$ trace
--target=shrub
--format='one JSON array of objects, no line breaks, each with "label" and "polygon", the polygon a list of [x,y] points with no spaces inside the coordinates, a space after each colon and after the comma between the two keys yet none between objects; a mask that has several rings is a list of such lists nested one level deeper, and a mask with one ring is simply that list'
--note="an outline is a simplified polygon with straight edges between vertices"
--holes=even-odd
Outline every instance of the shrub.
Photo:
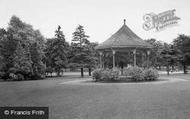
[{"label": "shrub", "polygon": [[114,70],[110,69],[106,69],[108,70],[103,70],[101,76],[101,81],[103,81],[108,82],[117,80],[119,76],[119,70],[113,69]]},{"label": "shrub", "polygon": [[145,69],[144,74],[144,80],[149,81],[153,80],[157,80],[159,76],[158,71],[154,69],[150,68],[151,69]]},{"label": "shrub", "polygon": [[92,76],[95,81],[103,81],[107,82],[110,81],[114,81],[118,79],[119,75],[119,70],[117,69],[112,69],[114,70],[110,69],[97,69],[92,72]]},{"label": "shrub", "polygon": [[24,80],[24,76],[21,74],[17,74],[17,80],[20,80],[18,81],[23,80]]},{"label": "shrub", "polygon": [[4,77],[5,76],[5,72],[1,72],[0,70],[0,79]]},{"label": "shrub", "polygon": [[111,79],[113,80],[117,80],[119,78],[119,74],[120,70],[118,69],[114,69],[112,70],[111,71]]},{"label": "shrub", "polygon": [[136,67],[130,67],[126,69],[124,69],[124,75],[126,75],[126,76],[131,78],[131,81],[143,81],[144,79],[144,73],[142,68]]},{"label": "shrub", "polygon": [[14,73],[15,74],[18,70],[16,68],[12,67],[8,70],[8,73]]},{"label": "shrub", "polygon": [[[130,67],[128,68],[124,68],[124,75],[127,77],[124,77],[124,80],[129,81],[144,81],[157,80],[159,76],[158,73],[158,71],[154,69],[147,69],[143,70],[142,68],[136,67]],[[102,81],[106,82],[115,81],[119,79],[119,74],[120,70],[118,69],[96,69],[92,72],[92,76],[95,81]],[[123,78],[120,78],[120,80],[123,80]]]},{"label": "shrub", "polygon": [[92,76],[93,80],[98,81],[102,80],[101,79],[101,77],[103,69],[96,69],[92,72]]},{"label": "shrub", "polygon": [[100,81],[111,81],[112,79],[111,78],[111,74],[109,70],[104,70],[101,72],[101,76]]},{"label": "shrub", "polygon": [[31,80],[33,80],[44,79],[45,77],[45,75],[38,73],[34,73],[36,74],[31,76]]},{"label": "shrub", "polygon": [[18,81],[25,80],[24,76],[22,74],[18,73],[19,74],[10,73],[9,76],[9,80],[14,81]]},{"label": "shrub", "polygon": [[14,73],[9,73],[9,76],[10,80],[16,81],[17,80],[18,80],[17,74],[16,76]]}]

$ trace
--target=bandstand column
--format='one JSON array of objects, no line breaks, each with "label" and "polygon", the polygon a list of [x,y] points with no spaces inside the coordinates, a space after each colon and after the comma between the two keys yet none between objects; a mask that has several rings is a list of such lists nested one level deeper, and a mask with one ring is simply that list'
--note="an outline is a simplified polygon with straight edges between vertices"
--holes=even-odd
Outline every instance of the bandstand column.
[{"label": "bandstand column", "polygon": [[102,68],[102,54],[104,53],[100,52],[99,51],[100,61],[100,68]]},{"label": "bandstand column", "polygon": [[105,57],[104,51],[102,54],[102,68],[104,69]]},{"label": "bandstand column", "polygon": [[134,68],[136,65],[136,49],[133,50],[134,58]]},{"label": "bandstand column", "polygon": [[113,58],[113,68],[115,68],[115,55],[116,51],[114,50],[112,50]]},{"label": "bandstand column", "polygon": [[144,52],[142,52],[141,57],[142,55],[141,60],[141,66],[144,67],[143,63],[144,61]]},{"label": "bandstand column", "polygon": [[148,50],[147,53],[147,66],[149,69],[149,60],[150,50]]}]

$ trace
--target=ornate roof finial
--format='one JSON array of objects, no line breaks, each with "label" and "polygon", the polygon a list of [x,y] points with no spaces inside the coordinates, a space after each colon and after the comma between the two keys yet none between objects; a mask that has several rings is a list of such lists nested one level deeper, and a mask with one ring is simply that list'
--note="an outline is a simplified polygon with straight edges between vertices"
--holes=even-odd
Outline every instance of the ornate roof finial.
[{"label": "ornate roof finial", "polygon": [[124,25],[126,25],[126,19],[124,19]]}]

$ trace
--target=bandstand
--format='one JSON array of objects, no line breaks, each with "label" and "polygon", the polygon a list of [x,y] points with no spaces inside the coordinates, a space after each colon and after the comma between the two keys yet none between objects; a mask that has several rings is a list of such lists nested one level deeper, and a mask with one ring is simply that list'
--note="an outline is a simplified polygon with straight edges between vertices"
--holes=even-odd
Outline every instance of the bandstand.
[{"label": "bandstand", "polygon": [[[100,58],[100,67],[103,68],[104,68],[104,62],[106,62],[105,60],[103,63],[102,56],[103,56],[107,53],[111,53],[112,55],[112,67],[115,68],[116,66],[116,59],[115,57],[116,53],[125,52],[132,52],[133,56],[133,66],[136,66],[137,62],[137,58],[136,56],[137,52],[140,52],[145,54],[146,58],[142,58],[142,60],[146,59],[146,61],[149,62],[150,49],[153,47],[150,44],[143,40],[132,31],[126,24],[126,20],[124,18],[124,23],[123,25],[118,31],[105,41],[97,46],[96,49],[97,50],[98,50]],[[150,66],[148,64],[147,62],[147,67]]]}]

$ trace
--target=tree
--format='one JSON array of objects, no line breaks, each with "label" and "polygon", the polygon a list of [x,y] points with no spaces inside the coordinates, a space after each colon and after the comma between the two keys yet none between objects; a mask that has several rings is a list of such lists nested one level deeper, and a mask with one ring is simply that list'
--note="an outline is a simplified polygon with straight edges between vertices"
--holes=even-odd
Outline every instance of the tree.
[{"label": "tree", "polygon": [[164,60],[166,62],[162,63],[166,66],[167,69],[166,70],[168,75],[169,75],[170,67],[171,65],[173,68],[177,61],[177,52],[174,48],[173,45],[170,45],[166,44],[165,43],[164,48],[161,52],[161,56]]},{"label": "tree", "polygon": [[3,59],[2,51],[3,47],[3,40],[6,36],[7,33],[5,29],[1,28],[3,29],[0,29],[0,72],[1,72],[4,64]]},{"label": "tree", "polygon": [[31,65],[32,63],[33,75],[33,79],[43,78],[45,75],[45,71],[46,67],[44,63],[43,64],[43,59],[44,55],[41,50],[40,45],[41,44],[39,44],[37,42],[33,43],[30,47],[31,58],[32,62]]},{"label": "tree", "polygon": [[[39,44],[38,50],[40,54],[40,56],[43,56],[44,39],[40,32],[38,30],[34,30],[32,26],[23,22],[16,16],[12,16],[10,20],[9,24],[6,30],[1,30],[0,36],[1,38],[1,45],[0,52],[2,57],[3,67],[1,71],[3,71],[5,74],[4,79],[12,78],[10,77],[10,73],[15,75],[17,77],[22,77],[23,74],[25,79],[30,79],[32,78],[34,74],[33,73],[34,70],[32,66],[35,60],[33,56],[35,55],[33,51],[29,49],[33,46],[32,45],[36,43]],[[41,62],[44,66],[44,64],[42,61]],[[16,75],[19,74],[18,76]]]},{"label": "tree", "polygon": [[6,30],[4,28],[0,28],[0,41],[3,41],[1,40],[5,37],[6,33]]},{"label": "tree", "polygon": [[60,72],[61,74],[63,68],[67,68],[68,60],[67,61],[67,56],[69,49],[69,45],[65,40],[65,36],[64,36],[60,26],[58,26],[58,28],[55,32],[55,38],[49,39],[48,40],[46,44],[47,44],[46,53],[46,62],[48,69],[48,70],[52,70],[56,72],[58,76],[60,76]]},{"label": "tree", "polygon": [[74,33],[73,32],[73,37],[71,45],[72,51],[71,50],[71,55],[70,60],[71,58],[71,64],[81,68],[81,77],[85,76],[84,75],[83,73],[83,69],[87,64],[88,61],[89,63],[88,52],[87,54],[89,43],[90,43],[88,39],[89,37],[89,36],[85,34],[84,27],[80,25],[76,28],[76,29]]},{"label": "tree", "polygon": [[82,46],[85,46],[89,44],[90,43],[88,39],[89,37],[89,36],[85,34],[84,27],[80,25],[76,28],[76,29],[74,33],[73,32],[73,37],[72,42],[75,47],[79,47],[79,49],[83,50],[81,49],[85,47]]},{"label": "tree", "polygon": [[19,42],[17,44],[16,52],[15,50],[13,61],[14,61],[13,64],[14,65],[9,71],[11,72],[9,73],[20,74],[26,79],[30,78],[30,74],[31,76],[33,72],[32,67],[32,62],[30,57],[28,56],[30,55],[29,50],[25,50],[25,45],[24,45]]},{"label": "tree", "polygon": [[95,43],[91,42],[92,43],[88,43],[88,45],[86,47],[84,52],[86,53],[86,58],[85,56],[86,61],[84,62],[86,62],[86,66],[89,70],[89,76],[91,76],[92,67],[93,69],[96,65],[98,61],[98,53],[95,49],[95,48],[98,44],[99,43]]},{"label": "tree", "polygon": [[178,60],[183,66],[184,74],[188,73],[187,72],[187,71],[186,69],[189,64],[190,66],[190,36],[187,36],[183,34],[179,35],[175,40],[174,38],[173,44],[176,50],[177,48],[178,52]]},{"label": "tree", "polygon": [[163,64],[164,62],[163,56],[162,58],[161,53],[166,47],[163,46],[167,46],[165,45],[167,44],[160,41],[155,40],[157,39],[152,38],[150,39],[144,40],[153,46],[154,47],[150,49],[151,51],[149,57],[150,61],[149,59],[151,66],[158,67],[160,68]]},{"label": "tree", "polygon": [[9,77],[9,69],[13,67],[14,67],[14,54],[16,50],[17,44],[17,42],[14,38],[13,40],[13,36],[9,31],[8,33],[7,30],[5,35],[1,40],[1,49],[0,53],[1,51],[2,61],[2,67],[1,72],[4,72],[5,75],[1,77],[4,79],[10,78]]}]

